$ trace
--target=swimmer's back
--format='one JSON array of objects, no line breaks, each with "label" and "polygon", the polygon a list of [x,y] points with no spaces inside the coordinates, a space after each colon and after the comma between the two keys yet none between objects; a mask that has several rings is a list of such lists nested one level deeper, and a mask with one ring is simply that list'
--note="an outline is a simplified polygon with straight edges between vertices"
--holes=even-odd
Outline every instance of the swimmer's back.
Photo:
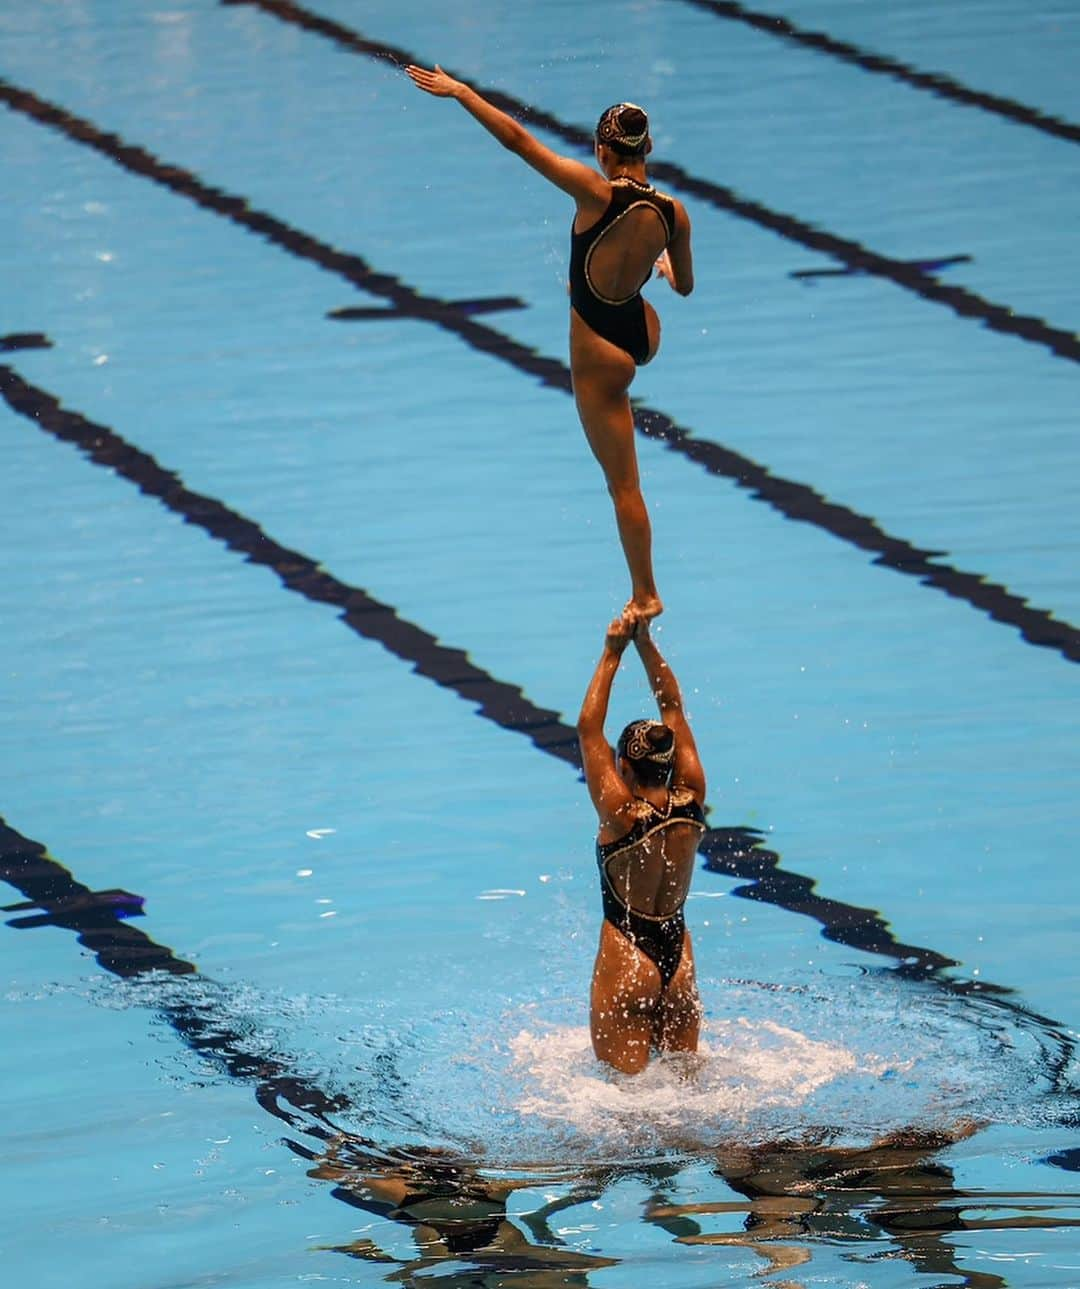
[{"label": "swimmer's back", "polygon": [[574,234],[589,243],[584,267],[590,288],[600,299],[610,302],[621,302],[633,297],[649,279],[656,261],[672,239],[675,227],[675,206],[672,199],[645,184],[622,178],[611,183],[611,201],[607,210],[597,218],[579,212],[573,227]]},{"label": "swimmer's back", "polygon": [[636,810],[631,828],[623,837],[599,846],[599,856],[613,890],[622,902],[635,911],[651,917],[667,918],[682,908],[689,892],[697,850],[704,827],[703,816],[694,796],[685,789],[671,789],[670,808],[677,813],[664,819],[657,808],[644,801]]}]

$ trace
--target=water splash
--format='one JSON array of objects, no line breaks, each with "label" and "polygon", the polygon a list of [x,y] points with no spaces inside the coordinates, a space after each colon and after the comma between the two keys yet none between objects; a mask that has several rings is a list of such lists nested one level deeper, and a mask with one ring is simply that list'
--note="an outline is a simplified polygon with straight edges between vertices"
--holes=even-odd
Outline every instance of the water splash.
[{"label": "water splash", "polygon": [[[521,1114],[572,1128],[596,1145],[634,1150],[699,1149],[739,1130],[760,1132],[767,1121],[804,1106],[819,1088],[843,1075],[860,1072],[855,1054],[843,1047],[814,1039],[770,1020],[752,1021],[744,1017],[707,1024],[697,1056],[658,1056],[643,1073],[628,1079],[606,1073],[593,1056],[586,1028],[553,1028],[545,1032],[522,1031],[509,1043],[514,1068],[522,1073],[522,1093],[516,1105]],[[878,1076],[880,1067],[863,1071]]]},{"label": "water splash", "polygon": [[584,1003],[578,996],[496,1004],[472,997],[468,1006],[429,1015],[419,997],[378,1004],[339,996],[284,995],[197,978],[145,978],[138,984],[97,981],[89,993],[101,1007],[145,1006],[204,1058],[194,1070],[191,1052],[178,1048],[168,1075],[203,1081],[216,1065],[224,1077],[262,1078],[291,1095],[290,1106],[320,1105],[341,1128],[385,1149],[445,1148],[492,1167],[559,1166],[583,1159],[612,1162],[714,1151],[733,1141],[828,1140],[858,1147],[908,1127],[946,1131],[967,1120],[1044,1126],[1066,1122],[1075,1098],[1075,1070],[1069,1067],[1064,1090],[1054,1033],[1009,1002],[886,973],[851,972],[788,980],[701,980],[708,1016],[698,1057],[657,1057],[642,1075],[623,1079],[595,1060],[583,1021]]}]

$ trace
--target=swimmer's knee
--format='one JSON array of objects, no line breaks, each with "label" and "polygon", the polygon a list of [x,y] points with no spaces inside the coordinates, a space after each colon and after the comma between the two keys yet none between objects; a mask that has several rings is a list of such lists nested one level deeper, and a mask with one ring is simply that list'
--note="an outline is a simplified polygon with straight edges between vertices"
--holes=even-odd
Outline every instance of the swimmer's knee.
[{"label": "swimmer's knee", "polygon": [[616,478],[606,477],[607,489],[612,500],[617,509],[629,508],[643,505],[643,498],[639,480],[636,476],[629,478]]}]

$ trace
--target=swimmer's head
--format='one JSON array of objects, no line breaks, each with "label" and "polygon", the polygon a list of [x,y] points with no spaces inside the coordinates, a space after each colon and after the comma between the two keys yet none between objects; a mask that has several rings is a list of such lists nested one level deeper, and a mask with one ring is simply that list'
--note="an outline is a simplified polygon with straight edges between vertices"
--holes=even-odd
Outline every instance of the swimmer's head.
[{"label": "swimmer's head", "polygon": [[652,148],[647,115],[639,105],[623,102],[607,108],[601,116],[595,131],[596,148],[606,147],[622,158],[643,158]]},{"label": "swimmer's head", "polygon": [[669,783],[674,763],[674,733],[670,728],[660,722],[649,720],[638,720],[627,725],[620,735],[616,747],[617,762],[626,761],[635,779],[645,786],[661,786]]}]

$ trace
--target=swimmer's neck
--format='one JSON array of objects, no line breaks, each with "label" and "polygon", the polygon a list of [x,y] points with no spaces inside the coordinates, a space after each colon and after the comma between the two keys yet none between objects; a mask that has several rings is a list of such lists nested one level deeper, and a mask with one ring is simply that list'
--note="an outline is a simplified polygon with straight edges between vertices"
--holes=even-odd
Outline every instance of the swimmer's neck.
[{"label": "swimmer's neck", "polygon": [[607,164],[601,164],[601,168],[609,182],[624,178],[635,180],[642,183],[648,183],[644,159],[636,158],[621,158],[609,160]]},{"label": "swimmer's neck", "polygon": [[664,785],[646,785],[634,782],[630,787],[633,794],[636,798],[646,801],[653,806],[659,809],[666,805],[670,794],[670,789]]}]

